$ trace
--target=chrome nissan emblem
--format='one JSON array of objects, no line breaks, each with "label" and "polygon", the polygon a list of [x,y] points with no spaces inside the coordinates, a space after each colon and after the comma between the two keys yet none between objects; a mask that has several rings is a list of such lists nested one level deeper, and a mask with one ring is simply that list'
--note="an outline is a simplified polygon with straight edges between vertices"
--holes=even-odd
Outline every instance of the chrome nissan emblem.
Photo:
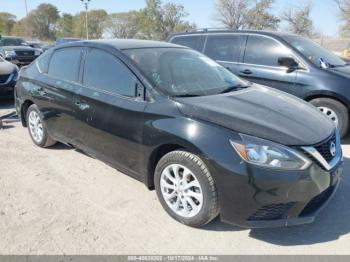
[{"label": "chrome nissan emblem", "polygon": [[330,144],[329,149],[332,156],[335,156],[336,152],[336,146],[335,142],[332,141]]}]

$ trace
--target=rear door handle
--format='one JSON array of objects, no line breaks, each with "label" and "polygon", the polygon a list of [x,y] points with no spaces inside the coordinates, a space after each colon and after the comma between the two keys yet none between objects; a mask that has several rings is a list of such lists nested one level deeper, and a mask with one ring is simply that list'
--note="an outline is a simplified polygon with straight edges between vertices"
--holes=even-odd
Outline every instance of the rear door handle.
[{"label": "rear door handle", "polygon": [[244,69],[246,70],[240,71],[240,72],[246,75],[250,75],[254,73],[250,70],[248,69]]},{"label": "rear door handle", "polygon": [[80,110],[85,110],[90,108],[90,106],[84,102],[78,101],[76,101],[75,104]]}]

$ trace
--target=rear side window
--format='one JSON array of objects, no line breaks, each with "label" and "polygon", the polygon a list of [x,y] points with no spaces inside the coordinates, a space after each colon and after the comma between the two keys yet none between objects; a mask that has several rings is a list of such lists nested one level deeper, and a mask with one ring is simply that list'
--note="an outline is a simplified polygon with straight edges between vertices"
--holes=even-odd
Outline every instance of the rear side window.
[{"label": "rear side window", "polygon": [[46,52],[40,56],[35,60],[37,62],[35,62],[37,66],[40,73],[46,73],[48,72],[48,68],[50,60],[52,53],[51,51],[48,51]]},{"label": "rear side window", "polygon": [[204,42],[204,37],[200,35],[190,35],[186,36],[178,36],[172,39],[171,42],[175,44],[186,46],[193,49],[201,52],[203,48]]},{"label": "rear side window", "polygon": [[244,57],[244,63],[251,64],[270,66],[278,66],[278,58],[281,57],[291,56],[290,51],[284,46],[273,39],[267,37],[256,35],[250,35],[248,38],[247,44]]},{"label": "rear side window", "polygon": [[98,89],[111,93],[131,97],[135,97],[135,88],[136,78],[132,72],[116,57],[104,51],[96,49],[91,49],[86,58],[85,66],[84,71],[83,84],[87,87]]},{"label": "rear side window", "polygon": [[243,37],[239,35],[235,35],[231,34],[232,35],[210,35],[208,36],[205,50],[205,54],[215,60],[224,61],[237,62],[239,61],[242,42]]},{"label": "rear side window", "polygon": [[60,49],[54,52],[52,56],[50,61],[48,73],[49,75],[59,79],[74,82],[78,81],[79,70],[82,52],[80,48],[63,48],[65,49]]}]

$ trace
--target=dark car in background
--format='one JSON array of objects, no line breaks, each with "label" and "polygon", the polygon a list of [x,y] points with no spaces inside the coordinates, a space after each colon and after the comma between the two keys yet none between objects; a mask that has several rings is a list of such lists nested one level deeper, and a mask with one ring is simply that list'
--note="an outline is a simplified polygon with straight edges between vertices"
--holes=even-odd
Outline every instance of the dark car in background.
[{"label": "dark car in background", "polygon": [[37,58],[42,52],[29,46],[27,42],[23,39],[19,37],[15,37],[3,36],[0,39],[0,55],[8,61],[9,61],[19,66],[27,65],[29,64]]},{"label": "dark car in background", "polygon": [[43,42],[39,41],[32,40],[28,40],[26,41],[29,46],[35,49],[40,51],[42,54],[44,51],[45,44]]},{"label": "dark car in background", "polygon": [[150,189],[155,188],[160,202],[169,215],[182,223],[192,226],[201,226],[209,222],[219,214],[222,220],[245,227],[263,227],[295,225],[312,222],[316,215],[335,193],[339,184],[343,161],[339,134],[333,122],[308,103],[284,92],[244,81],[203,54],[185,47],[163,42],[135,40],[98,40],[71,43],[55,47],[46,52],[31,65],[22,69],[15,91],[15,103],[17,112],[24,126],[28,127],[29,134],[35,144],[41,147],[48,147],[59,141],[75,147],[88,154],[143,182]]},{"label": "dark car in background", "polygon": [[73,42],[81,41],[83,39],[78,38],[66,37],[64,38],[58,38],[53,44],[45,46],[44,48],[43,46],[43,50],[46,51],[53,47],[61,45],[66,43]]},{"label": "dark car in background", "polygon": [[54,45],[56,46],[67,43],[72,42],[80,41],[83,39],[77,38],[68,37],[64,38],[58,38],[55,43]]},{"label": "dark car in background", "polygon": [[350,76],[350,65],[331,52],[308,39],[297,35],[277,32],[255,31],[209,30],[205,29],[197,31],[181,33],[170,35],[166,41],[190,47],[203,53],[215,60],[239,76],[247,80],[287,92],[308,101],[335,122],[343,136],[348,132],[349,122],[350,92],[349,86]]},{"label": "dark car in background", "polygon": [[13,91],[19,74],[17,66],[7,61],[1,57],[0,58],[0,96],[4,96],[13,97]]}]

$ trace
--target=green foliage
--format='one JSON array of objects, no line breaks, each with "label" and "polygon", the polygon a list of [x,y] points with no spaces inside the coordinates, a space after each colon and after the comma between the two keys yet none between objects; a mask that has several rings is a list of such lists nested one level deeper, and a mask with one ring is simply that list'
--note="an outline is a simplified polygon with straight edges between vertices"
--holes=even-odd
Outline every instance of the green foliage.
[{"label": "green foliage", "polygon": [[0,12],[0,34],[6,35],[10,34],[11,31],[16,22],[16,16],[13,15],[9,13],[5,12]]},{"label": "green foliage", "polygon": [[[89,39],[95,39],[100,38],[104,35],[109,37],[126,38],[137,38],[161,40],[165,38],[169,33],[187,30],[197,26],[184,20],[188,15],[182,5],[169,2],[163,4],[161,0],[146,0],[146,5],[143,9],[122,13],[115,13],[109,14],[104,10],[92,10],[88,12],[88,23]],[[86,15],[85,11],[79,13],[75,15],[64,13],[60,16],[57,8],[50,4],[40,4],[38,8],[31,11],[27,17],[15,22],[15,17],[10,14],[0,13],[0,30],[6,33],[29,37],[37,38],[43,40],[53,40],[57,37],[73,37],[86,38],[86,30],[85,21]]]},{"label": "green foliage", "polygon": [[57,23],[57,31],[56,33],[58,37],[71,37],[73,34],[73,17],[71,14],[63,13],[61,17],[59,19]]},{"label": "green foliage", "polygon": [[19,36],[26,36],[25,23],[24,19],[20,19],[22,20],[17,21],[14,25],[11,30],[10,35]]},{"label": "green foliage", "polygon": [[[104,30],[104,26],[108,16],[107,12],[105,10],[99,9],[101,10],[92,10],[88,12],[88,24],[89,38],[92,39],[96,39],[101,38]],[[74,16],[73,21],[73,36],[81,38],[85,38],[86,36],[85,16],[86,14],[85,12],[81,12]]]},{"label": "green foliage", "polygon": [[105,31],[108,36],[114,38],[135,38],[138,31],[139,12],[135,11],[129,11],[131,12],[121,13],[114,13],[110,14],[105,23]]},{"label": "green foliage", "polygon": [[40,39],[47,40],[51,40],[55,39],[56,31],[56,23],[60,16],[57,7],[51,4],[40,4],[38,8],[30,12],[27,18],[25,18],[26,29],[27,35]]}]

